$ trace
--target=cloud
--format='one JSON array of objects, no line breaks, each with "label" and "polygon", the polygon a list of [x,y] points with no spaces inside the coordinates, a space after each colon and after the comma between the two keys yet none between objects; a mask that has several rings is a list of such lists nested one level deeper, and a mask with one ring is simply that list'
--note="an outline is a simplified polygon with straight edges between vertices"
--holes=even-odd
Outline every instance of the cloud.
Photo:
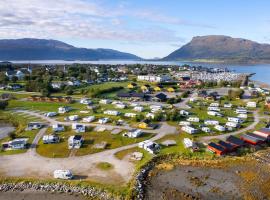
[{"label": "cloud", "polygon": [[21,0],[1,0],[0,5],[0,38],[19,38],[24,37],[47,38],[90,39],[109,40],[139,42],[174,42],[183,40],[183,38],[179,37],[176,32],[163,26],[150,24],[142,26],[142,25],[132,26],[125,21],[125,16],[130,16],[140,20],[153,21],[163,23],[194,25],[194,24],[174,18],[162,15],[138,10],[126,9],[129,4],[125,1],[120,2],[120,4],[114,8],[107,7],[98,3],[100,1],[72,0],[29,0],[25,1]]}]

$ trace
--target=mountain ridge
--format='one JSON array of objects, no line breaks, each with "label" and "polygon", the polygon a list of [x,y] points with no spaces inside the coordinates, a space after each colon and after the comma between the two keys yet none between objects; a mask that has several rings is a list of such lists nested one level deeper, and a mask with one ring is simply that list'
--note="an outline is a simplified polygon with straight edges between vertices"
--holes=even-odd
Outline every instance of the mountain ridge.
[{"label": "mountain ridge", "polygon": [[136,60],[140,60],[141,58],[133,54],[123,52],[111,49],[97,48],[98,49],[78,48],[76,47],[58,40],[47,39],[25,38],[20,39],[0,39],[0,60],[101,60],[112,59],[110,60],[119,59]]}]

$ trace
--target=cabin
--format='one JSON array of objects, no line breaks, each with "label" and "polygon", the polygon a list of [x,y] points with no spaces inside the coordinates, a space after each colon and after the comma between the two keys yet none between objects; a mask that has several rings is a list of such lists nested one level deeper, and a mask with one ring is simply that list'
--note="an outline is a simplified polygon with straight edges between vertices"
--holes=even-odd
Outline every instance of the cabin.
[{"label": "cabin", "polygon": [[142,106],[136,106],[132,109],[137,112],[142,112],[144,109],[144,107]]},{"label": "cabin", "polygon": [[198,130],[190,126],[184,126],[180,129],[183,131],[190,134],[195,134],[199,131]]},{"label": "cabin", "polygon": [[126,113],[125,112],[124,117],[133,118],[134,118],[138,115],[135,113]]},{"label": "cabin", "polygon": [[125,104],[121,103],[117,103],[116,105],[115,103],[115,107],[119,109],[125,109],[127,106]]},{"label": "cabin", "polygon": [[154,154],[158,152],[159,152],[160,148],[159,144],[156,143],[149,140],[148,140],[141,142],[138,144],[139,148],[142,148],[149,152],[149,153]]},{"label": "cabin", "polygon": [[73,135],[75,136],[70,136],[68,140],[68,149],[79,149],[82,145],[83,141],[83,137],[80,135]]},{"label": "cabin", "polygon": [[226,131],[226,128],[223,126],[219,125],[215,125],[215,127],[214,128],[219,131],[222,132]]},{"label": "cabin", "polygon": [[64,125],[58,124],[53,124],[52,127],[53,132],[61,132],[65,130]]},{"label": "cabin", "polygon": [[131,138],[136,138],[140,137],[143,133],[142,130],[138,129],[133,129],[131,130],[130,130],[127,132],[123,134],[123,136]]},{"label": "cabin", "polygon": [[80,101],[80,104],[88,105],[93,103],[92,102],[91,99],[86,98],[82,98]]},{"label": "cabin", "polygon": [[68,116],[66,119],[66,120],[75,121],[79,119],[79,116],[77,115],[70,115],[72,116]]},{"label": "cabin", "polygon": [[218,111],[218,113],[221,109],[218,107],[213,107],[211,106],[206,109],[209,111]]},{"label": "cabin", "polygon": [[226,142],[231,144],[233,146],[233,150],[234,149],[244,146],[245,142],[242,140],[234,136],[229,136],[226,140]]},{"label": "cabin", "polygon": [[175,92],[175,89],[171,87],[166,90],[171,93]]},{"label": "cabin", "polygon": [[39,122],[32,122],[28,123],[28,124],[26,129],[29,130],[35,130],[40,129],[45,125],[43,123]]},{"label": "cabin", "polygon": [[119,111],[113,110],[107,110],[103,112],[105,113],[104,114],[113,116],[117,116],[121,113]]},{"label": "cabin", "polygon": [[266,138],[260,136],[252,133],[248,133],[244,134],[240,136],[241,140],[242,140],[248,143],[248,144],[255,145],[264,144],[262,143],[266,142]]},{"label": "cabin", "polygon": [[266,138],[267,141],[270,141],[270,129],[268,128],[263,128],[261,129],[253,132],[253,133],[261,137]]},{"label": "cabin", "polygon": [[105,124],[109,122],[109,118],[100,118],[98,121],[99,124]]},{"label": "cabin", "polygon": [[156,92],[160,92],[161,91],[161,87],[157,86],[155,87],[154,88],[155,93]]},{"label": "cabin", "polygon": [[226,152],[225,148],[222,147],[222,146],[212,142],[210,142],[207,146],[207,148],[209,151],[214,153],[220,156],[225,154]]},{"label": "cabin", "polygon": [[231,144],[231,143],[220,140],[218,143],[218,145],[222,146],[224,148],[226,152],[232,152],[234,149],[234,145]]},{"label": "cabin", "polygon": [[133,82],[131,84],[130,82],[127,86],[128,89],[135,89],[137,86],[137,84]]},{"label": "cabin", "polygon": [[76,133],[82,133],[86,132],[86,126],[82,124],[73,123],[72,125],[72,129],[76,131]]},{"label": "cabin", "polygon": [[85,117],[81,120],[84,122],[89,123],[94,121],[95,120],[95,116],[89,116]]},{"label": "cabin", "polygon": [[208,127],[202,127],[201,130],[206,133],[210,133],[211,131],[212,130]]},{"label": "cabin", "polygon": [[227,127],[236,128],[237,128],[241,125],[239,123],[233,122],[226,122],[225,126],[226,125]]},{"label": "cabin", "polygon": [[188,116],[190,113],[188,111],[184,110],[180,110],[180,112],[179,112],[181,116]]},{"label": "cabin", "polygon": [[226,119],[230,122],[238,123],[242,123],[244,121],[242,119],[234,117],[229,117]]},{"label": "cabin", "polygon": [[219,121],[215,120],[205,120],[204,123],[206,125],[219,125]]},{"label": "cabin", "polygon": [[235,112],[238,114],[247,114],[248,111],[247,110],[242,108],[238,108],[238,110],[237,108]]},{"label": "cabin", "polygon": [[191,122],[185,121],[180,121],[179,124],[181,126],[187,126],[191,125]]},{"label": "cabin", "polygon": [[67,106],[62,106],[64,107],[59,107],[58,109],[58,113],[63,114],[68,112],[72,110],[71,107]]},{"label": "cabin", "polygon": [[208,111],[207,114],[211,116],[222,116],[222,114],[218,113],[220,112],[214,111]]},{"label": "cabin", "polygon": [[59,143],[60,139],[59,136],[55,135],[44,135],[42,138],[43,144],[48,144]]},{"label": "cabin", "polygon": [[215,102],[214,102],[210,104],[210,107],[219,107],[219,103]]},{"label": "cabin", "polygon": [[246,107],[251,108],[256,108],[257,107],[257,103],[255,102],[247,102]]},{"label": "cabin", "polygon": [[192,122],[200,122],[200,119],[197,117],[189,117],[187,120],[187,121]]}]

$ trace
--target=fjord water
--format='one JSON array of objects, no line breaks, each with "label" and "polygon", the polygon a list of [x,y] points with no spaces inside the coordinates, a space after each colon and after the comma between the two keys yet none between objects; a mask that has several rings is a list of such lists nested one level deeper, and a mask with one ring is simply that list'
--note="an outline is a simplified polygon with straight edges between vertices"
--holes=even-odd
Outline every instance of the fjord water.
[{"label": "fjord water", "polygon": [[17,63],[42,64],[65,64],[67,65],[75,63],[84,64],[110,64],[114,65],[121,64],[146,64],[167,65],[179,65],[188,64],[192,66],[216,67],[227,68],[236,72],[243,73],[256,73],[254,74],[256,75],[252,76],[252,80],[258,81],[266,83],[270,85],[270,64],[253,64],[255,65],[247,64],[240,65],[234,64],[225,64],[203,63],[187,62],[171,61],[133,61],[119,60],[115,60],[109,61],[111,60],[97,61],[76,61],[54,60],[35,60],[33,61],[12,61],[10,62]]}]

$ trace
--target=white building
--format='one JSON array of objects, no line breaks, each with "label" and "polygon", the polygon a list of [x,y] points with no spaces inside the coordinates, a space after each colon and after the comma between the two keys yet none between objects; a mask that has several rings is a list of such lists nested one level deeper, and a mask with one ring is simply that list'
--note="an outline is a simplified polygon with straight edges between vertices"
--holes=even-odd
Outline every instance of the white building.
[{"label": "white building", "polygon": [[43,144],[48,144],[59,143],[60,139],[57,135],[44,135],[42,138]]},{"label": "white building", "polygon": [[113,116],[117,116],[121,113],[119,111],[113,110],[107,110],[103,112],[105,113],[104,114]]},{"label": "white building", "polygon": [[213,111],[208,111],[207,114],[211,116],[222,116],[219,112]]},{"label": "white building", "polygon": [[85,117],[81,120],[84,122],[89,123],[94,121],[95,120],[95,116],[87,116],[89,117]]},{"label": "white building", "polygon": [[229,127],[235,128],[239,127],[239,124],[235,122],[226,122],[226,126]]},{"label": "white building", "polygon": [[187,120],[187,121],[192,122],[200,122],[200,119],[197,117],[189,117]]},{"label": "white building", "polygon": [[230,122],[241,123],[244,121],[242,119],[235,117],[228,117],[228,121]]},{"label": "white building", "polygon": [[53,124],[52,127],[53,132],[61,132],[65,130],[64,125],[58,124]]},{"label": "white building", "polygon": [[67,106],[62,106],[64,107],[59,107],[58,109],[58,113],[62,113],[60,114],[66,113],[72,110],[71,109],[71,108]]},{"label": "white building", "polygon": [[137,80],[140,81],[155,82],[159,83],[162,82],[170,81],[171,79],[170,75],[139,75],[138,77],[137,75]]},{"label": "white building", "polygon": [[156,143],[149,140],[147,140],[142,142],[141,142],[138,144],[139,148],[143,148],[144,149],[150,153],[153,154],[157,153],[160,149],[160,146]]},{"label": "white building", "polygon": [[190,113],[189,112],[185,110],[182,110],[178,113],[180,113],[180,115],[184,116],[188,116]]},{"label": "white building", "polygon": [[246,106],[249,108],[256,108],[257,107],[257,103],[255,102],[247,102]]},{"label": "white building", "polygon": [[219,125],[219,121],[215,120],[205,120],[204,123],[206,125]]},{"label": "white building", "polygon": [[225,127],[220,125],[216,125],[214,128],[219,131],[222,132],[226,131],[226,128]]},{"label": "white building", "polygon": [[129,118],[133,118],[136,117],[137,114],[135,113],[125,113],[124,116]]},{"label": "white building", "polygon": [[81,146],[83,142],[83,137],[80,135],[73,135],[75,136],[70,136],[68,140],[68,149],[79,149]]},{"label": "white building", "polygon": [[115,104],[115,107],[119,109],[125,109],[127,106],[125,104],[117,103],[119,104]]},{"label": "white building", "polygon": [[206,110],[211,111],[218,111],[219,113],[220,109],[221,108],[215,107],[208,107],[208,109]]},{"label": "white building", "polygon": [[212,130],[208,127],[202,127],[202,129],[201,130],[206,133],[210,133],[211,131]]},{"label": "white building", "polygon": [[7,143],[8,147],[9,148],[14,149],[12,150],[21,149],[25,149],[27,145],[28,138],[18,138],[16,139],[15,139],[11,141],[10,141]]},{"label": "white building", "polygon": [[238,114],[247,114],[247,110],[242,108],[238,108],[238,110],[237,108],[235,112]]},{"label": "white building", "polygon": [[137,112],[142,112],[144,109],[144,107],[140,106],[136,106],[132,109]]},{"label": "white building", "polygon": [[198,130],[190,126],[184,126],[180,129],[183,131],[190,134],[195,134],[199,131]]},{"label": "white building", "polygon": [[181,126],[187,126],[191,125],[191,122],[185,121],[180,121],[179,124]]},{"label": "white building", "polygon": [[219,107],[219,103],[215,102],[214,102],[210,104],[210,107]]},{"label": "white building", "polygon": [[101,124],[105,124],[109,122],[109,118],[102,118],[98,120],[98,123]]},{"label": "white building", "polygon": [[70,115],[72,116],[68,116],[67,119],[67,120],[74,121],[78,120],[79,118],[79,116],[77,115]]},{"label": "white building", "polygon": [[194,144],[192,140],[188,138],[184,138],[183,141],[184,147],[187,148],[192,148]]},{"label": "white building", "polygon": [[72,125],[72,129],[76,131],[78,133],[82,133],[86,132],[86,126],[84,124],[80,124],[74,123]]},{"label": "white building", "polygon": [[92,102],[91,99],[86,98],[82,98],[80,101],[81,105],[82,104],[88,105],[93,103]]},{"label": "white building", "polygon": [[131,138],[135,138],[139,137],[143,134],[142,130],[138,129],[132,129],[134,130],[129,130],[129,131],[123,134],[123,136]]}]

